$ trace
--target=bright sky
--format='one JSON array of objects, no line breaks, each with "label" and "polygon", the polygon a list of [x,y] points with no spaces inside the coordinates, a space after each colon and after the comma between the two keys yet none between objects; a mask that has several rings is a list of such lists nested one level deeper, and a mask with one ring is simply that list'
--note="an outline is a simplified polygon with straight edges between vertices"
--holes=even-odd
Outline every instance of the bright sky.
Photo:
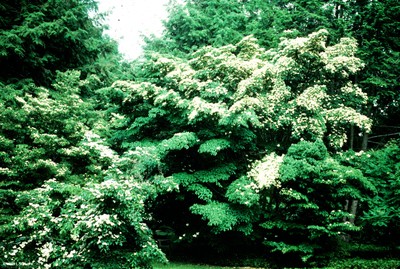
[{"label": "bright sky", "polygon": [[166,4],[170,1],[166,0],[98,0],[100,12],[110,11],[112,12],[109,16],[107,22],[110,29],[105,33],[114,38],[119,44],[119,51],[125,55],[126,59],[134,59],[142,53],[141,46],[143,43],[142,35],[149,35],[151,34],[160,35],[162,31],[162,20],[167,18]]}]

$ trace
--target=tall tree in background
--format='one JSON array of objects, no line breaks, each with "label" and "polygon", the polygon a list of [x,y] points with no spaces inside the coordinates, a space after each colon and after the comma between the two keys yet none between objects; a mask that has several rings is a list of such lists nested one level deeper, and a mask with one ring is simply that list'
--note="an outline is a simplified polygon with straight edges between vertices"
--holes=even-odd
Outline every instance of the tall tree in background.
[{"label": "tall tree in background", "polygon": [[[275,24],[273,18],[280,17],[280,11],[264,1],[240,1],[225,0],[221,1],[187,1],[184,5],[171,2],[168,19],[165,23],[166,30],[162,38],[147,38],[146,50],[155,50],[161,52],[169,52],[173,50],[186,53],[195,51],[195,50],[204,46],[211,45],[217,47],[238,42],[245,36],[253,33],[259,42],[277,45],[279,39],[279,35],[284,29]],[[278,29],[273,29],[273,26],[278,26]]]},{"label": "tall tree in background", "polygon": [[373,131],[375,136],[368,140],[368,136],[364,136],[363,148],[367,149],[367,142],[372,141],[371,146],[382,146],[388,139],[398,137],[400,124],[398,120],[398,115],[400,111],[400,40],[400,23],[398,19],[400,15],[400,3],[397,1],[385,0],[383,1],[356,1],[353,11],[354,15],[353,36],[358,40],[359,46],[359,56],[366,64],[363,72],[356,78],[360,84],[370,97],[367,113],[375,120],[376,125]]},{"label": "tall tree in background", "polygon": [[[346,8],[348,4],[335,2],[331,3],[317,0],[311,1],[263,1],[259,0],[243,1],[228,0],[216,1],[188,0],[183,5],[171,2],[169,18],[164,24],[166,28],[163,38],[169,46],[185,52],[191,52],[204,45],[220,46],[238,42],[242,37],[252,34],[258,39],[259,44],[266,48],[270,48],[277,45],[285,30],[293,30],[290,37],[304,36],[320,29],[327,29],[330,33],[330,39],[337,43],[340,37],[350,35],[351,23],[348,19],[349,14]],[[161,39],[148,39],[148,44],[150,48],[156,44],[162,43]]]},{"label": "tall tree in background", "polygon": [[94,18],[89,14],[96,14],[97,4],[92,0],[76,0],[66,1],[54,0],[26,1],[19,0],[15,1],[1,1],[0,6],[0,63],[2,67],[0,73],[0,80],[4,82],[15,82],[24,78],[31,78],[36,82],[42,85],[50,85],[55,75],[55,70],[65,71],[69,69],[79,69],[83,70],[95,62],[97,58],[115,50],[115,44],[102,37],[101,16]]}]

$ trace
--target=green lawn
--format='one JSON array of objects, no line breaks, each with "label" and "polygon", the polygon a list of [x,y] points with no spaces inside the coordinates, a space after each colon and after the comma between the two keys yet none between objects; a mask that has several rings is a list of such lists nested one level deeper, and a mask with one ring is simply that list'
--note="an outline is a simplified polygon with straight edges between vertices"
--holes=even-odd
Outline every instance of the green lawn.
[{"label": "green lawn", "polygon": [[223,267],[219,266],[201,265],[197,264],[179,263],[174,263],[172,262],[166,265],[154,265],[154,269],[233,269],[244,268],[249,269],[252,267]]},{"label": "green lawn", "polygon": [[[325,267],[317,267],[323,269],[340,269],[347,268],[345,269],[356,268],[372,268],[387,269],[400,268],[400,259],[375,259],[369,260],[357,258],[353,258],[351,259],[347,259],[339,260],[330,264],[329,266]],[[257,269],[256,267],[231,267],[215,266],[200,264],[194,264],[179,262],[172,262],[166,265],[158,264],[154,265],[154,269]],[[266,267],[258,267],[258,269],[265,268]]]}]

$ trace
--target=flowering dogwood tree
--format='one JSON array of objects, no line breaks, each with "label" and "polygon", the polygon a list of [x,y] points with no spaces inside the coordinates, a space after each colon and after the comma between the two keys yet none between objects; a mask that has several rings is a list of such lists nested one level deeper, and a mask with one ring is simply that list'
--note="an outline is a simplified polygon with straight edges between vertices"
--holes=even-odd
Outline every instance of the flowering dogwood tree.
[{"label": "flowering dogwood tree", "polygon": [[[155,54],[142,64],[141,72],[143,76],[135,81],[116,81],[111,88],[101,90],[103,97],[115,104],[109,107],[109,115],[115,131],[111,138],[126,155],[141,168],[140,173],[156,184],[171,182],[177,185],[179,189],[177,196],[182,197],[178,208],[170,214],[183,214],[185,210],[201,217],[215,233],[237,230],[249,235],[253,233],[257,223],[264,217],[261,199],[274,200],[274,188],[281,188],[281,166],[283,162],[283,155],[291,145],[303,140],[310,141],[323,140],[330,150],[340,150],[346,143],[348,130],[351,125],[368,132],[372,122],[359,111],[365,103],[367,96],[349,78],[364,65],[355,55],[357,45],[353,39],[344,38],[336,45],[326,47],[327,31],[321,30],[303,38],[283,39],[278,48],[267,51],[260,47],[252,36],[246,37],[237,44],[218,48],[204,47],[190,55],[188,60]],[[160,209],[171,206],[160,202]],[[186,215],[184,222],[190,221],[190,215]],[[196,234],[197,230],[186,232]]]},{"label": "flowering dogwood tree", "polygon": [[[0,192],[1,207],[0,238],[1,262],[13,266],[27,266],[31,268],[116,268],[144,268],[150,266],[154,260],[165,261],[165,257],[152,237],[152,233],[146,224],[149,218],[145,211],[145,202],[156,195],[157,189],[147,182],[143,182],[134,165],[126,157],[118,155],[99,134],[106,128],[100,112],[94,110],[92,101],[81,99],[80,92],[87,87],[94,88],[98,85],[98,79],[94,76],[81,81],[79,71],[70,71],[63,73],[59,72],[51,90],[31,84],[19,91],[17,84],[4,86],[0,111],[2,127],[0,134],[1,169]],[[13,90],[13,95],[7,95]]]}]

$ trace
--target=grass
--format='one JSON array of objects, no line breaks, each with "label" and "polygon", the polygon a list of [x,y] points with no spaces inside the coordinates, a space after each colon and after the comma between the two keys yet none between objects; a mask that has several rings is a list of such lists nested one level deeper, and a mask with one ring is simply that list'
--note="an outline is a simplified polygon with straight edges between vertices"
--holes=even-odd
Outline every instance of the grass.
[{"label": "grass", "polygon": [[214,266],[197,264],[179,263],[171,262],[171,263],[164,265],[159,264],[155,265],[154,264],[154,269],[236,269],[240,268],[247,269],[251,269],[251,267],[228,267]]},{"label": "grass", "polygon": [[[345,259],[331,262],[328,267],[317,267],[320,269],[349,269],[353,268],[362,269],[387,269],[400,268],[400,260],[395,258],[393,259],[374,259],[370,260],[358,258],[352,258],[350,259]],[[158,264],[154,265],[154,269],[257,269],[256,267],[234,267],[214,266],[202,264],[195,264],[179,262],[172,262],[168,264]],[[267,267],[258,267],[259,269]]]}]

